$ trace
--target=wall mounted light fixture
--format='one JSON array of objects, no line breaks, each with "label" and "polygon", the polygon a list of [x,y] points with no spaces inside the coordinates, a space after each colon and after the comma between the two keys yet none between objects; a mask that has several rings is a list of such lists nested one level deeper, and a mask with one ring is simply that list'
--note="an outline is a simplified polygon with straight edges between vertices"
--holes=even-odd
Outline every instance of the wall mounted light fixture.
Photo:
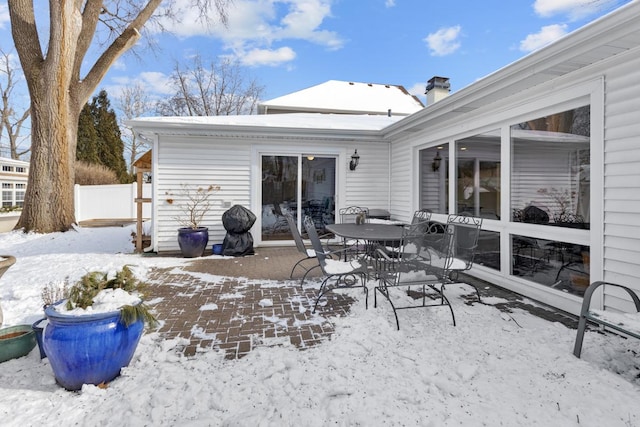
[{"label": "wall mounted light fixture", "polygon": [[351,162],[350,160],[349,166],[350,170],[354,171],[359,164],[359,161],[360,157],[357,152],[357,149],[355,149],[354,153],[351,157]]},{"label": "wall mounted light fixture", "polygon": [[432,169],[435,173],[436,172],[439,170],[442,159],[440,156],[440,155],[439,151],[437,151],[432,163]]}]

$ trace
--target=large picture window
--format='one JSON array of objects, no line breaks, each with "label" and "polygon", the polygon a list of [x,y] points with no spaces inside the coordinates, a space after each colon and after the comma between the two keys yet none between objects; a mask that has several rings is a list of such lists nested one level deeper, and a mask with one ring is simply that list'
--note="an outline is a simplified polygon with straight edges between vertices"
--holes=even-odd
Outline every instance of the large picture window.
[{"label": "large picture window", "polygon": [[588,105],[579,108],[520,123],[511,127],[512,160],[511,193],[512,221],[573,228],[589,229],[590,207],[590,109]]},{"label": "large picture window", "polygon": [[[511,171],[511,221],[533,224],[542,227],[558,227],[588,230],[590,226],[590,106],[578,108],[520,123],[510,127],[512,156]],[[590,282],[590,246],[567,241],[541,239],[530,235],[513,235],[511,239],[512,251],[512,274],[565,292],[582,295]]]}]

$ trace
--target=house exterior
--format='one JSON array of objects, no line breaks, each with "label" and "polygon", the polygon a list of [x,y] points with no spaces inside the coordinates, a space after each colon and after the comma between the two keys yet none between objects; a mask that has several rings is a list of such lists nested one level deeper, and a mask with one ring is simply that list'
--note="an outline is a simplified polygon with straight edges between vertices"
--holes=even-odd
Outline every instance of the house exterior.
[{"label": "house exterior", "polygon": [[305,112],[347,114],[390,115],[406,116],[421,110],[424,106],[418,98],[411,94],[401,85],[377,84],[331,80],[324,83],[267,101],[258,104],[258,114],[276,114]]},{"label": "house exterior", "polygon": [[2,198],[0,207],[5,208],[22,207],[28,179],[29,166],[29,162],[0,157],[0,185],[2,189]]},{"label": "house exterior", "polygon": [[[206,220],[214,242],[221,242],[225,233],[219,217],[232,204],[242,204],[259,216],[252,231],[257,246],[290,244],[280,218],[284,210],[312,215],[318,226],[334,220],[336,208],[356,205],[389,210],[394,218],[408,221],[416,209],[431,209],[435,220],[444,220],[450,212],[483,217],[479,251],[470,274],[572,313],[578,313],[586,284],[598,280],[617,281],[640,291],[640,52],[640,2],[633,2],[541,49],[408,116],[289,114],[215,118],[143,118],[128,123],[141,135],[153,141],[154,192],[152,245],[155,251],[177,250],[175,206],[165,202],[181,183],[220,184],[219,202]],[[606,289],[597,303],[606,308],[625,309],[628,303],[614,290]],[[356,149],[361,161],[354,171],[348,164]]]}]

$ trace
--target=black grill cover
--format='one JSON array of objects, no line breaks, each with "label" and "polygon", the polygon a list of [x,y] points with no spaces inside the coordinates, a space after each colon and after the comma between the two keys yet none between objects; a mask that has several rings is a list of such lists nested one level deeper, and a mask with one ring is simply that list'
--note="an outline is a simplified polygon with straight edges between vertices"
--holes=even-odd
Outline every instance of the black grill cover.
[{"label": "black grill cover", "polygon": [[252,255],[255,253],[253,247],[253,237],[249,231],[256,221],[256,216],[251,211],[240,205],[234,205],[222,215],[222,221],[227,233],[223,242],[223,247],[222,254],[226,256],[237,256]]}]

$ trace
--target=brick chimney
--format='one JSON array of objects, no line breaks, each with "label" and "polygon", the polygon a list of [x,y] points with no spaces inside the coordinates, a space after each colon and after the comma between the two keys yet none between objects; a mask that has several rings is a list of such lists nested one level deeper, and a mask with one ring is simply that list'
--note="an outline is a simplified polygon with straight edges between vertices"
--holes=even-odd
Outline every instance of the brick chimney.
[{"label": "brick chimney", "polygon": [[450,91],[450,87],[449,78],[445,77],[433,76],[428,82],[425,93],[427,96],[427,107],[442,99],[448,96]]}]

